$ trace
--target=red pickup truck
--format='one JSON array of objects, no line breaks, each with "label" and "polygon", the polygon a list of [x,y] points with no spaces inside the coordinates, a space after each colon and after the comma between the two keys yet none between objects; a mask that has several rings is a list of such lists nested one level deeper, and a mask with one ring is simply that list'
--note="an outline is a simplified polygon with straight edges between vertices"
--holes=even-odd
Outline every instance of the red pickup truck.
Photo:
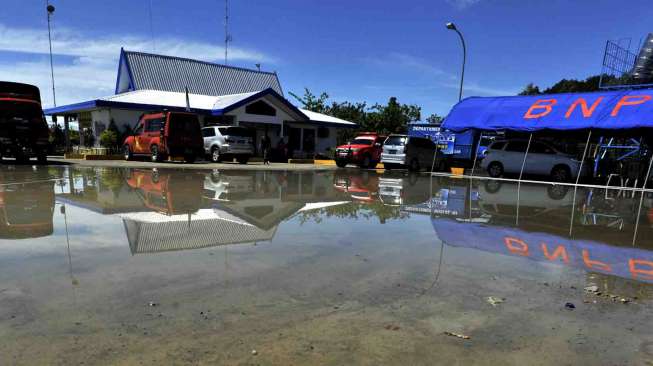
[{"label": "red pickup truck", "polygon": [[374,168],[379,161],[382,150],[383,143],[386,137],[373,132],[366,132],[364,133],[360,133],[355,139],[344,145],[341,145],[336,148],[335,155],[335,161],[337,166],[342,168],[349,164],[356,164],[363,168]]},{"label": "red pickup truck", "polygon": [[152,162],[161,161],[169,157],[183,157],[186,162],[190,163],[194,162],[197,156],[204,156],[204,144],[199,119],[195,114],[180,112],[160,112],[162,113],[143,114],[132,136],[126,138],[123,145],[124,160],[129,160],[138,155],[151,157]]}]

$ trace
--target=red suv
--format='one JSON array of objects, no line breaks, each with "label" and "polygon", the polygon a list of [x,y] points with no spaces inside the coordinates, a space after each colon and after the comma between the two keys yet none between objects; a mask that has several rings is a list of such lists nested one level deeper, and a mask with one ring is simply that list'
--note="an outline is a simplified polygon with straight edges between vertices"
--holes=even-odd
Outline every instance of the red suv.
[{"label": "red suv", "polygon": [[162,113],[146,114],[142,116],[132,136],[126,138],[123,145],[124,159],[129,160],[136,155],[151,157],[152,162],[161,161],[169,157],[183,157],[186,162],[191,163],[195,161],[196,157],[204,154],[204,144],[199,119],[195,114],[179,112],[160,112]]},{"label": "red suv", "polygon": [[373,132],[364,132],[366,133],[361,133],[353,140],[347,144],[338,146],[335,152],[335,160],[338,167],[344,167],[348,164],[356,164],[363,168],[373,168],[380,160],[383,142],[386,137]]}]

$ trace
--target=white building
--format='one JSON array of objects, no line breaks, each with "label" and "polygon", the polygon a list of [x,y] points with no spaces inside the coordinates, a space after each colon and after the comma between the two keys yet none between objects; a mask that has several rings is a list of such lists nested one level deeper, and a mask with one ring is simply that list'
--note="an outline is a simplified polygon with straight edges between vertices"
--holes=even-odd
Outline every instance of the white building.
[{"label": "white building", "polygon": [[257,143],[267,133],[274,147],[283,138],[296,157],[311,157],[317,153],[323,154],[336,146],[337,129],[358,127],[355,123],[318,113],[297,108],[285,98],[276,73],[266,72],[176,57],[121,50],[115,94],[83,102],[46,109],[44,113],[55,118],[62,116],[66,121],[76,120],[82,125],[91,126],[96,142],[112,120],[119,129],[136,126],[141,114],[163,110],[180,111],[187,110],[186,91],[188,89],[190,110],[198,115],[203,125],[229,124],[251,129]]}]

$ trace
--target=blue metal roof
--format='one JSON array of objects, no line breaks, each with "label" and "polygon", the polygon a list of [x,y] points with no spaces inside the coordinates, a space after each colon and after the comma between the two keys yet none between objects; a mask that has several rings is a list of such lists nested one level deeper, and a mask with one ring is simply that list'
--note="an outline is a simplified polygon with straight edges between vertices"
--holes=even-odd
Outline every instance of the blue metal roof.
[{"label": "blue metal roof", "polygon": [[466,129],[532,131],[548,129],[555,130],[602,129],[624,129],[653,127],[653,89],[638,89],[584,93],[573,93],[526,96],[492,97],[473,97],[467,98],[455,105],[443,122],[442,127],[456,132]]},{"label": "blue metal roof", "polygon": [[[122,93],[133,90],[141,90],[145,89],[178,92],[184,92],[187,86],[190,93],[197,94],[215,96],[244,93],[263,90],[270,88],[283,96],[283,92],[276,73],[266,72],[177,57],[121,50],[118,78],[116,84],[116,94]],[[122,69],[123,61],[126,67]]]}]

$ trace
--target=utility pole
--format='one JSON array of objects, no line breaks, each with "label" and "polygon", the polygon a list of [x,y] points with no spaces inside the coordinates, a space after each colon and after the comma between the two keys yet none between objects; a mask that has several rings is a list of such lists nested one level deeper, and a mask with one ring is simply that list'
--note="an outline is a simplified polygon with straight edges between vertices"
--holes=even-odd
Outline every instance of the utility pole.
[{"label": "utility pole", "polygon": [[51,74],[52,89],[53,97],[53,103],[56,108],[56,100],[55,83],[53,67],[53,56],[52,52],[51,31],[51,17],[55,11],[55,7],[53,5],[49,4],[49,0],[46,0],[47,19],[48,27],[49,51],[50,62]]},{"label": "utility pole", "polygon": [[229,41],[230,43],[232,39],[230,34],[229,33],[228,22],[229,24],[229,13],[228,0],[225,0],[225,18],[224,23],[225,37],[224,44],[225,42],[224,49],[224,57],[225,59],[224,64],[227,65],[228,61],[228,47]]},{"label": "utility pole", "polygon": [[150,0],[149,3],[149,21],[151,38],[152,44],[153,52],[156,52],[156,44],[154,35],[153,24],[153,17],[152,0]]}]

